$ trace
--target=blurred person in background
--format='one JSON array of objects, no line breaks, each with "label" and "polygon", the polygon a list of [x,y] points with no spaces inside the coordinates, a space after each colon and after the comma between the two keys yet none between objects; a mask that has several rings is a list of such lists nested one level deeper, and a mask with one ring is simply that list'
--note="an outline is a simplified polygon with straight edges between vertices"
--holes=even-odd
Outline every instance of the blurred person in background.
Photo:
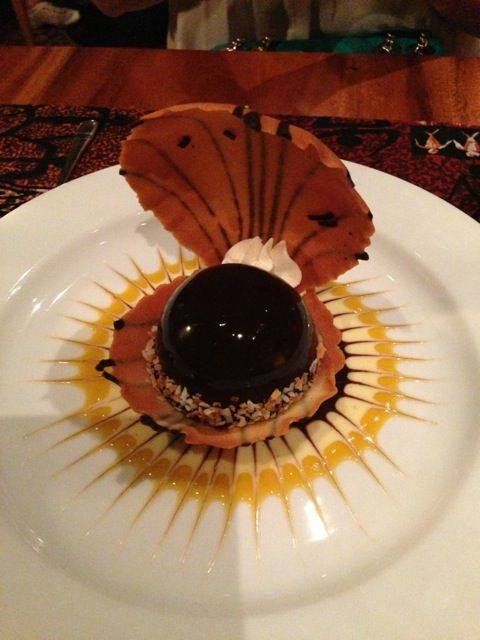
[{"label": "blurred person in background", "polygon": [[46,0],[30,0],[28,14],[31,25],[34,30],[44,25],[49,25],[59,27],[66,27],[74,24],[80,20],[80,14],[78,10],[68,7],[58,6]]},{"label": "blurred person in background", "polygon": [[72,1],[81,2],[81,20],[68,28],[68,35],[71,40],[81,46],[125,47],[148,48],[162,48],[166,46],[168,20],[168,2],[161,2],[148,8],[125,13],[116,17],[110,17],[101,11],[93,4],[87,0],[68,0]]},{"label": "blurred person in background", "polygon": [[169,19],[167,44],[169,48],[186,49],[209,49],[237,38],[249,40],[260,40],[266,36],[276,40],[308,39],[320,35],[364,35],[395,30],[409,31],[427,30],[444,41],[447,52],[459,55],[480,55],[480,0],[210,0],[91,0],[106,15],[114,17],[130,12],[145,9],[159,3],[168,1]]}]

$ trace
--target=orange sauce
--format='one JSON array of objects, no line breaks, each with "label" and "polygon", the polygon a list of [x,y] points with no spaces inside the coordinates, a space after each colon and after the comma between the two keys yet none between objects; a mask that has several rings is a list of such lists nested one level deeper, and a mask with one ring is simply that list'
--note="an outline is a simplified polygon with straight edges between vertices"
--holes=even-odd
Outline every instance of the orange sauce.
[{"label": "orange sauce", "polygon": [[[111,298],[110,303],[103,308],[94,307],[97,313],[95,322],[84,323],[90,327],[90,337],[82,342],[82,354],[65,362],[75,367],[74,374],[56,382],[75,385],[84,392],[83,407],[73,415],[81,419],[82,431],[91,430],[100,442],[117,453],[119,464],[134,467],[138,480],[152,483],[152,494],[159,491],[177,491],[179,502],[196,501],[201,511],[214,502],[223,505],[227,514],[240,503],[249,504],[256,513],[264,500],[274,497],[287,504],[289,494],[295,489],[303,490],[313,500],[311,483],[320,478],[330,478],[340,464],[348,460],[367,466],[363,456],[366,450],[375,450],[379,433],[391,417],[398,414],[398,405],[405,396],[401,389],[402,377],[400,369],[404,359],[395,352],[396,342],[388,338],[389,330],[382,322],[380,311],[369,308],[362,294],[352,293],[352,286],[334,284],[319,295],[331,309],[334,316],[351,314],[351,326],[355,328],[355,370],[361,379],[363,358],[370,382],[363,382],[363,388],[371,394],[370,399],[356,402],[344,391],[343,400],[352,405],[351,430],[342,436],[332,427],[323,447],[311,439],[307,454],[286,454],[277,460],[274,452],[264,443],[250,446],[252,454],[241,466],[237,466],[237,456],[234,452],[203,447],[188,447],[174,434],[154,434],[150,427],[140,424],[137,416],[121,398],[122,412],[118,415],[118,388],[94,369],[100,359],[108,357],[108,348],[111,342],[113,320],[120,317],[144,295],[151,293],[153,288],[184,273],[188,275],[199,268],[198,258],[180,254],[179,260],[168,264],[160,254],[158,270],[146,273],[133,263],[139,273],[133,277],[122,276],[126,286],[117,293],[101,287]],[[318,421],[318,430],[329,424],[328,414]],[[317,420],[309,428],[316,430]],[[302,437],[307,438],[307,431],[302,430]],[[91,453],[98,451],[98,441]],[[372,374],[376,384],[371,384]],[[117,398],[115,408],[112,398]]]}]

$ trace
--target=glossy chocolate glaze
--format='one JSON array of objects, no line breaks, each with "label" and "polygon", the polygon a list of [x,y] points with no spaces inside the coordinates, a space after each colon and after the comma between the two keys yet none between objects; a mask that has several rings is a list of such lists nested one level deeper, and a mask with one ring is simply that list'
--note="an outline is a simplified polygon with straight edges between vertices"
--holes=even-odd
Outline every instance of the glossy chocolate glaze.
[{"label": "glossy chocolate glaze", "polygon": [[265,399],[275,390],[288,386],[294,378],[308,369],[315,356],[317,340],[310,317],[298,293],[281,279],[255,267],[233,264],[226,264],[204,269],[193,276],[175,292],[165,308],[158,334],[156,349],[165,372],[177,382],[186,386],[191,394],[200,393],[208,403],[219,402],[224,405],[249,400],[259,402]]}]

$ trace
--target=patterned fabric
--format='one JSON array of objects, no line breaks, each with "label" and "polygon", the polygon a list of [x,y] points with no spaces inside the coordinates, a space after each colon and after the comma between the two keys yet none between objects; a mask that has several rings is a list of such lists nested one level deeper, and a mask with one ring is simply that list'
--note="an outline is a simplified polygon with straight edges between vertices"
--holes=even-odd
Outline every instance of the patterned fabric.
[{"label": "patterned fabric", "polygon": [[134,111],[111,110],[104,108],[35,106],[27,105],[0,105],[0,217],[6,213],[42,192],[55,186],[77,127],[85,119],[94,118],[99,121],[98,132],[76,167],[72,178],[115,164],[118,160],[121,140],[127,136],[131,126],[138,118],[141,113]]},{"label": "patterned fabric", "polygon": [[[437,125],[395,123],[382,120],[352,120],[322,117],[280,117],[312,131],[342,158],[384,171],[413,183],[445,199],[480,222],[480,126],[467,128]],[[77,166],[73,178],[117,163],[121,142],[140,115],[139,111],[101,108],[16,105],[0,105],[0,217],[43,191],[54,187],[76,129],[81,121],[88,118],[97,118],[100,124],[98,132]]]}]

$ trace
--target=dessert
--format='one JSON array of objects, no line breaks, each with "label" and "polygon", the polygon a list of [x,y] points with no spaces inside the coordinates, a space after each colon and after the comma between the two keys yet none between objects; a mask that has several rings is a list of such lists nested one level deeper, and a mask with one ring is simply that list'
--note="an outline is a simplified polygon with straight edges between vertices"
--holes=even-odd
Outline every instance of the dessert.
[{"label": "dessert", "polygon": [[109,359],[99,364],[99,369],[120,385],[122,395],[149,425],[183,432],[187,443],[229,448],[285,434],[292,424],[312,416],[323,402],[336,393],[335,374],[343,367],[344,357],[338,345],[340,337],[329,312],[317,298],[314,288],[340,275],[363,258],[373,230],[372,217],[340,160],[310,133],[247,109],[225,105],[200,104],[179,106],[146,116],[124,144],[120,161],[123,175],[135,190],[143,207],[152,211],[181,244],[198,255],[207,268],[158,287],[117,322]]}]

